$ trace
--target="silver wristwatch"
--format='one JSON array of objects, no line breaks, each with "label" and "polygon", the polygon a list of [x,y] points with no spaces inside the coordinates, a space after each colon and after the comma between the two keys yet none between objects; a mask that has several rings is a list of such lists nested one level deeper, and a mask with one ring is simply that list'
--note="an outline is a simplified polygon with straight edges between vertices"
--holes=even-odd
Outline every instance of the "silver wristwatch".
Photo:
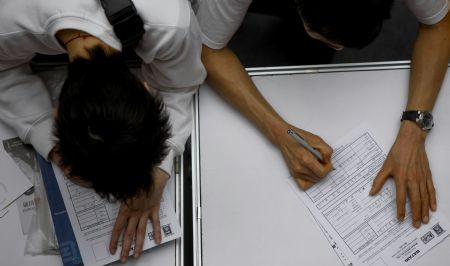
[{"label": "silver wristwatch", "polygon": [[421,129],[425,131],[429,131],[433,128],[434,124],[433,117],[431,113],[431,112],[426,111],[412,110],[407,110],[409,111],[404,111],[402,115],[401,121],[405,120],[409,120],[415,122]]}]

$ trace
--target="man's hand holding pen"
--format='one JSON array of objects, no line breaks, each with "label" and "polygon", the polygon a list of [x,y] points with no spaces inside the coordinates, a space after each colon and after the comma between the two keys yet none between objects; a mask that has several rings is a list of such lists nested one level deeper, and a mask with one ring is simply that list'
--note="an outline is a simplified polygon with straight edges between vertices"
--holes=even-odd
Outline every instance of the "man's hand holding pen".
[{"label": "man's hand holding pen", "polygon": [[[288,166],[290,173],[301,189],[305,190],[307,189],[327,175],[333,168],[331,161],[332,148],[319,137],[311,133],[294,127],[291,127],[285,131],[284,136],[281,137],[278,145]],[[287,132],[287,130],[296,134],[296,138]],[[303,140],[303,143],[299,143],[297,136]]]}]

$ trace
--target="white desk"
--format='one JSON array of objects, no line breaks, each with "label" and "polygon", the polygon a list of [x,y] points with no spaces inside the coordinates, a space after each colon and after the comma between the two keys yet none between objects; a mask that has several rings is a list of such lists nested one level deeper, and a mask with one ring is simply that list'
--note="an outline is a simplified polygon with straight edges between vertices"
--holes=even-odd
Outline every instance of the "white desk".
[{"label": "white desk", "polygon": [[[0,219],[0,256],[1,260],[0,265],[5,266],[26,266],[30,265],[37,266],[60,266],[62,263],[60,256],[45,255],[37,256],[24,255],[26,241],[27,237],[22,234],[18,211],[18,209],[15,202],[9,207],[9,211],[5,217]],[[139,265],[176,266],[184,265],[183,258],[183,247],[182,238],[162,245],[142,254],[141,258],[137,261],[130,257],[129,261],[125,264],[117,262],[111,265]],[[54,99],[64,79],[62,71],[46,71],[40,73],[48,85]],[[1,167],[0,171],[0,175],[23,175],[3,148],[0,142],[0,162]],[[169,184],[170,192],[174,197],[175,209],[179,217],[181,217],[182,209],[181,195],[183,186],[181,176],[175,178],[171,178]],[[3,124],[0,123],[0,141],[17,136]]]},{"label": "white desk", "polygon": [[[205,84],[200,89],[197,105],[198,111],[197,130],[194,134],[193,152],[196,188],[198,194],[194,211],[199,222],[195,232],[197,249],[196,264],[207,266],[288,265],[340,265],[339,260],[304,206],[288,183],[289,173],[280,153],[246,120],[228,105]],[[345,66],[319,67],[312,71],[279,68],[274,70],[256,70],[253,79],[258,88],[278,112],[290,123],[319,135],[331,145],[361,122],[367,121],[378,129],[379,137],[387,143],[388,147],[383,147],[387,152],[394,140],[400,123],[399,119],[406,102],[409,69],[404,69],[408,65],[394,66],[375,65],[371,71],[361,66],[354,68]],[[449,172],[450,142],[448,136],[450,132],[450,82],[448,78],[442,89],[434,111],[436,125],[427,140],[427,148],[438,199],[438,207],[450,219],[450,193],[444,193],[450,186]],[[450,265],[450,241],[446,240],[420,259],[415,265]]]}]

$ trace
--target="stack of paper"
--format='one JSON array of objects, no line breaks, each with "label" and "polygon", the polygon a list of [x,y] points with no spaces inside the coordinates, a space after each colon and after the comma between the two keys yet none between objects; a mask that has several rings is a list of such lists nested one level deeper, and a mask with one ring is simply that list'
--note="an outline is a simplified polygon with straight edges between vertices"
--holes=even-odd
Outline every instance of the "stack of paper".
[{"label": "stack of paper", "polygon": [[[56,234],[58,239],[59,246],[62,259],[65,266],[74,265],[80,265],[99,266],[111,263],[120,259],[120,255],[121,243],[119,243],[118,250],[115,255],[110,254],[108,248],[111,236],[111,232],[116,219],[120,202],[112,203],[99,197],[93,189],[83,188],[73,183],[62,175],[60,170],[44,160],[41,156],[38,159],[43,176]],[[174,206],[168,193],[166,188],[161,201],[160,214],[160,218],[162,233],[162,239],[161,244],[181,237],[181,229],[174,210]],[[153,240],[153,230],[150,221],[147,224],[146,236],[144,243],[143,249],[146,250],[156,246]],[[130,255],[134,252],[131,250]]]}]

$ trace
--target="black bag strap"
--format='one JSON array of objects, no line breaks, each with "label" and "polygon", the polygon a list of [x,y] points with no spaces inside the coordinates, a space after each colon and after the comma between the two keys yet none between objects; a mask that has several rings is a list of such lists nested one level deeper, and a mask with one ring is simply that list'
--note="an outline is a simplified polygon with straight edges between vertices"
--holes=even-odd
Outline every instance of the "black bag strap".
[{"label": "black bag strap", "polygon": [[124,49],[134,47],[142,37],[145,32],[143,26],[143,22],[141,18],[137,13],[137,11],[132,1],[130,0],[100,0],[103,7],[105,11],[106,16],[112,26],[114,31],[116,35],[120,40]]}]

